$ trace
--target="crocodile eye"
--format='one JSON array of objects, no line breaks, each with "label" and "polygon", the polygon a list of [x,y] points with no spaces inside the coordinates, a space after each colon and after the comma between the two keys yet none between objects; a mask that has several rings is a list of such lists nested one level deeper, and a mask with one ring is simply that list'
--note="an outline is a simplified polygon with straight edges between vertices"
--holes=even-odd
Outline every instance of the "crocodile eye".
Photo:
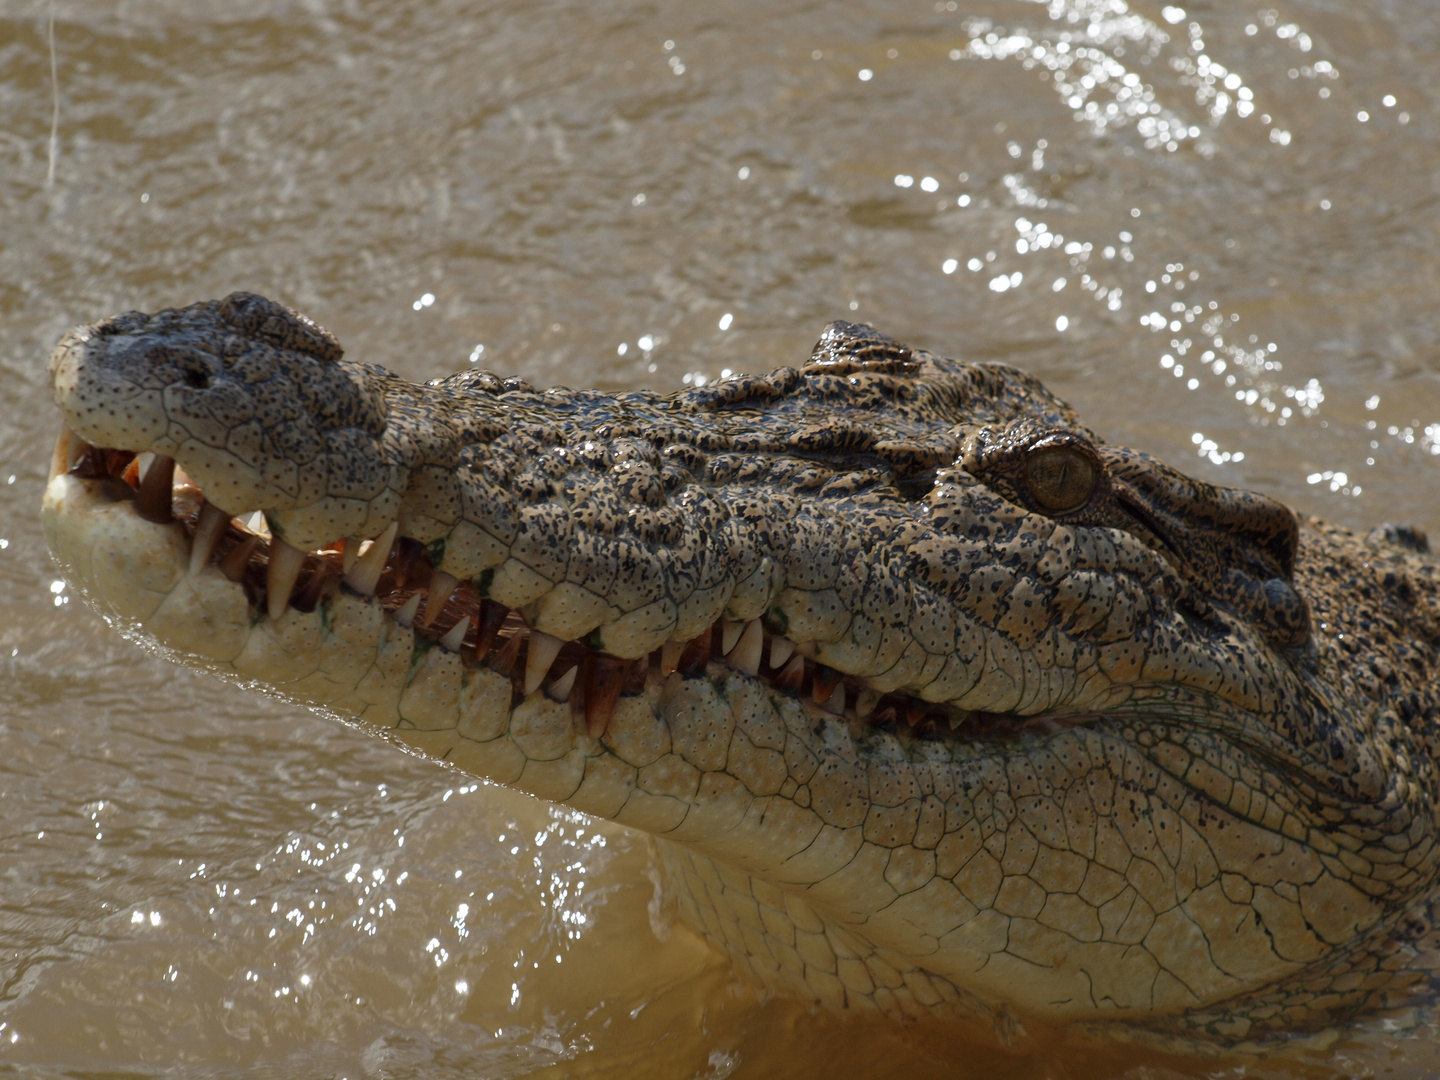
[{"label": "crocodile eye", "polygon": [[1029,454],[1025,460],[1025,473],[1030,492],[1043,509],[1056,513],[1067,513],[1081,508],[1092,497],[1098,480],[1096,466],[1087,455],[1070,446],[1052,446],[1039,449]]}]

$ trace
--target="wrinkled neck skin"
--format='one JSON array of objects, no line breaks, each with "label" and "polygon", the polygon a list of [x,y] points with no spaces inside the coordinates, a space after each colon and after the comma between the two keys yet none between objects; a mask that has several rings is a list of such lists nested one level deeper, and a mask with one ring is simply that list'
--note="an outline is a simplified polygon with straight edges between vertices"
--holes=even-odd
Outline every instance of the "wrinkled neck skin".
[{"label": "wrinkled neck skin", "polygon": [[1436,872],[1437,573],[1410,532],[1393,544],[1306,522],[1264,496],[1207,486],[1137,452],[1105,445],[1034,379],[1007,366],[947,361],[850,324],[832,324],[807,364],[671,395],[548,390],[474,371],[415,386],[374,365],[349,362],[326,331],[272,301],[241,293],[176,311],[125,315],[66,334],[50,361],[64,424],[43,511],[52,550],[68,581],[123,632],[176,660],[351,721],[451,767],[653,834],[682,914],[755,981],[830,1009],[984,1021],[1012,1040],[1031,1022],[1077,1022],[1233,1044],[1317,1031],[1394,1006],[1421,980]]}]

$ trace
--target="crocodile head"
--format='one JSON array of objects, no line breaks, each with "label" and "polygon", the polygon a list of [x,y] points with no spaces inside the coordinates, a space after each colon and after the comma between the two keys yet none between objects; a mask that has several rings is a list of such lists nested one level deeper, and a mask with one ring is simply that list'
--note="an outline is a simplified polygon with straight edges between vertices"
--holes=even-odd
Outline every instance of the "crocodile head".
[{"label": "crocodile head", "polygon": [[1311,524],[1262,495],[1214,487],[1096,436],[1034,379],[1005,365],[959,363],[905,347],[861,325],[831,324],[806,365],[669,394],[548,390],[474,371],[419,385],[344,358],[337,340],[310,321],[260,296],[237,294],[179,310],[121,316],[67,333],[49,362],[64,425],[43,510],[50,544],[69,582],[121,628],[180,661],[339,715],[457,768],[655,834],[683,913],[757,979],[829,1006],[909,1014],[1164,1019],[1221,1035],[1319,1022],[1405,982],[1378,944],[1435,879],[1436,781],[1427,743],[1435,718],[1436,587],[1433,565]]}]

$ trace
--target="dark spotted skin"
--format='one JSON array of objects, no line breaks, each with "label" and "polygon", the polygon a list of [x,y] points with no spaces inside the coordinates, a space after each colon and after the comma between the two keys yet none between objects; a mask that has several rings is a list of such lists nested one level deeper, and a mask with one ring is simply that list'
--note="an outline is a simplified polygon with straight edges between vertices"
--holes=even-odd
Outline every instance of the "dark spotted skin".
[{"label": "dark spotted skin", "polygon": [[[343,357],[333,336],[270,300],[239,294],[177,311],[121,317],[67,334],[50,362],[66,423],[93,445],[170,454],[228,514],[263,508],[274,532],[302,549],[399,525],[435,566],[545,634],[622,661],[652,655],[651,678],[628,681],[608,727],[597,737],[538,689],[519,702],[483,658],[446,652],[361,597],[267,621],[220,578],[165,578],[150,601],[106,601],[171,649],[342,713],[464,769],[657,834],[685,915],[758,979],[837,1009],[875,1008],[897,1015],[984,1015],[1012,1034],[1027,1014],[1231,1040],[1326,1028],[1429,991],[1437,884],[1440,576],[1415,530],[1390,525],[1364,538],[1296,515],[1266,496],[1204,484],[1138,451],[1105,444],[1033,378],[1005,365],[950,361],[849,323],[831,324],[806,364],[672,394],[546,390],[478,371],[416,385]],[[720,620],[760,623],[859,691],[915,703],[924,726],[850,706],[834,716],[759,675],[712,662],[670,674],[653,658]],[[90,593],[106,595],[107,572],[85,554],[120,524],[64,524],[74,486],[54,495],[54,548]],[[201,650],[184,589],[242,611]]]}]

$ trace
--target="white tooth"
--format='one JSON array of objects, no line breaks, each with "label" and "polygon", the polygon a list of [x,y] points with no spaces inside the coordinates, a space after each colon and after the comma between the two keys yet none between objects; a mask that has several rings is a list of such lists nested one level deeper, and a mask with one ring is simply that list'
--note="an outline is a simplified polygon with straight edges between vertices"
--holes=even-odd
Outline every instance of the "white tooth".
[{"label": "white tooth", "polygon": [[797,688],[802,684],[805,660],[802,656],[793,656],[787,665],[780,673],[776,679],[786,685]]},{"label": "white tooth", "polygon": [[676,670],[680,658],[689,642],[676,641],[672,639],[665,642],[661,648],[661,660],[660,664],[662,677],[668,675]]},{"label": "white tooth", "polygon": [[345,574],[345,583],[357,594],[368,597],[374,595],[381,575],[398,530],[398,522],[392,522],[376,541],[367,541],[368,546],[361,545],[357,561]]},{"label": "white tooth", "polygon": [[721,620],[721,655],[727,655],[732,651],[744,628],[744,624],[737,621]]},{"label": "white tooth", "polygon": [[[252,533],[263,538],[269,538],[271,534],[266,517],[263,511],[256,511],[240,519],[242,526]],[[141,474],[142,478],[144,474],[143,468]]]},{"label": "white tooth", "polygon": [[271,540],[267,573],[267,610],[272,620],[279,620],[287,609],[290,596],[305,560],[305,553],[276,537]]},{"label": "white tooth", "polygon": [[449,652],[456,653],[460,651],[471,622],[470,617],[466,615],[440,639],[439,644]]},{"label": "white tooth", "polygon": [[135,460],[137,471],[137,480],[142,482],[154,461],[156,456],[153,452],[146,451],[138,454]]},{"label": "white tooth", "polygon": [[443,609],[445,604],[454,592],[459,583],[457,577],[442,571],[434,571],[427,592],[427,597],[421,622],[425,626],[430,625]]},{"label": "white tooth", "polygon": [[845,703],[846,695],[844,681],[836,685],[829,698],[822,704],[822,708],[836,715],[843,715],[845,711]]},{"label": "white tooth", "polygon": [[770,654],[770,668],[777,669],[783,667],[793,654],[796,647],[795,642],[783,636],[777,636],[772,639]]},{"label": "white tooth", "polygon": [[881,695],[876,691],[868,687],[862,687],[858,693],[855,705],[856,714],[858,718],[865,719],[872,715],[880,699]]},{"label": "white tooth", "polygon": [[395,612],[393,619],[399,625],[405,627],[412,626],[420,605],[422,594],[417,591],[410,597],[402,607]]},{"label": "white tooth", "polygon": [[69,429],[68,425],[62,423],[52,457],[49,473],[50,479],[67,471],[74,466],[84,451],[85,443]]},{"label": "white tooth", "polygon": [[580,667],[577,665],[572,667],[563,675],[551,683],[546,689],[546,693],[552,700],[562,703],[568,701],[574,685]]},{"label": "white tooth", "polygon": [[535,630],[530,637],[527,656],[524,693],[527,697],[538,688],[552,665],[563,643],[560,639]]},{"label": "white tooth", "polygon": [[764,634],[760,621],[756,619],[749,622],[745,627],[735,647],[727,656],[727,661],[732,668],[751,676],[757,675],[763,653]]},{"label": "white tooth", "polygon": [[358,559],[362,542],[360,537],[346,535],[343,539],[342,554],[342,568],[344,573],[348,573]]},{"label": "white tooth", "polygon": [[206,500],[202,507],[193,538],[189,571],[192,576],[199,574],[209,562],[230,517]]}]

